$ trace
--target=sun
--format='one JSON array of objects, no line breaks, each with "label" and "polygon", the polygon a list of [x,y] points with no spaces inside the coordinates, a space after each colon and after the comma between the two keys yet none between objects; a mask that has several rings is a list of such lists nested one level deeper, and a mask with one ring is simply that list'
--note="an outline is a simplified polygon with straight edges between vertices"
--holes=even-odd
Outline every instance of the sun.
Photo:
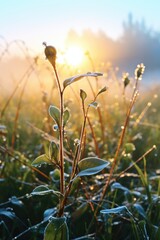
[{"label": "sun", "polygon": [[65,60],[67,63],[68,64],[74,66],[80,65],[82,63],[84,55],[83,50],[78,46],[71,46],[66,50],[65,55]]}]

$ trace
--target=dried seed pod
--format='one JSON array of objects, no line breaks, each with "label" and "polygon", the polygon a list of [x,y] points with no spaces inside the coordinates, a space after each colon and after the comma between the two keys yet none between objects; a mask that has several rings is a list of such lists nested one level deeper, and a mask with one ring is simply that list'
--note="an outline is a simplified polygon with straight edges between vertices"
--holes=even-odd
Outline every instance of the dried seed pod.
[{"label": "dried seed pod", "polygon": [[47,45],[44,41],[43,44],[45,46],[45,50],[44,50],[46,58],[47,58],[52,65],[54,67],[55,67],[56,61],[56,52],[57,54],[55,47],[51,46],[47,46]]}]

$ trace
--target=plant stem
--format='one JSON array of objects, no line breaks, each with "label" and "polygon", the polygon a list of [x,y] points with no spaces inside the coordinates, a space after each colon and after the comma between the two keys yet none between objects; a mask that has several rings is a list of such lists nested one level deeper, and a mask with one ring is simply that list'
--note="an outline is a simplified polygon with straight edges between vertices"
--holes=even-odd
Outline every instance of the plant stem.
[{"label": "plant stem", "polygon": [[11,144],[13,150],[14,148],[14,146],[16,138],[17,127],[20,111],[22,102],[22,98],[25,91],[25,89],[27,85],[27,83],[32,72],[31,70],[28,74],[23,86],[22,90],[20,94],[20,98],[19,99],[17,108],[15,117],[14,122],[14,127],[12,135]]},{"label": "plant stem", "polygon": [[101,203],[105,195],[108,188],[113,174],[116,166],[117,164],[118,155],[119,155],[121,147],[122,146],[125,134],[129,121],[130,116],[132,108],[136,100],[138,93],[138,91],[136,91],[133,97],[129,106],[127,114],[124,125],[122,129],[122,130],[118,144],[117,149],[115,154],[114,159],[112,166],[110,170],[109,176],[107,180],[106,184],[103,190],[100,202],[100,206],[101,204]]},{"label": "plant stem", "polygon": [[59,77],[57,71],[56,66],[53,66],[56,78],[58,88],[60,99],[60,116],[59,133],[59,152],[60,168],[60,191],[63,196],[64,192],[65,182],[64,175],[64,151],[63,146],[64,138],[64,134],[63,117],[64,107],[63,94],[63,90],[61,88]]},{"label": "plant stem", "polygon": [[[90,106],[89,104],[86,110],[85,109],[84,103],[82,100],[82,109],[84,118],[82,127],[80,137],[80,142],[78,146],[77,147],[75,157],[73,161],[72,168],[71,176],[70,181],[67,187],[66,186],[66,190],[64,196],[64,197],[61,203],[60,208],[58,215],[59,217],[63,216],[64,208],[66,204],[68,196],[70,192],[73,181],[74,178],[76,173],[77,167],[77,165],[81,157],[81,153],[83,142],[84,135],[85,131],[85,129],[88,113]],[[96,96],[94,100],[95,101],[97,96]]]},{"label": "plant stem", "polygon": [[100,199],[99,204],[95,210],[94,215],[92,219],[88,228],[88,233],[89,231],[98,212],[98,211],[102,205],[102,203],[108,188],[116,166],[117,166],[118,156],[120,152],[120,150],[122,146],[126,130],[129,122],[131,111],[136,100],[137,99],[138,91],[135,91],[134,89],[134,95],[132,97],[130,104],[128,108],[127,114],[121,134],[119,140],[116,152],[115,154],[113,163],[109,173],[109,176],[103,189],[102,194]]},{"label": "plant stem", "polygon": [[88,124],[89,124],[93,139],[95,147],[95,151],[97,156],[100,157],[100,154],[98,145],[95,134],[94,130],[89,117],[87,115]]},{"label": "plant stem", "polygon": [[27,77],[32,73],[33,69],[32,65],[30,66],[29,67],[22,77],[18,82],[15,88],[11,94],[3,108],[2,107],[1,114],[1,118],[2,118],[9,104],[17,91],[20,86],[20,84],[21,84],[27,75]]},{"label": "plant stem", "polygon": [[[103,144],[105,144],[105,134],[104,136],[105,130],[103,120],[101,110],[99,106],[97,109],[99,120],[100,123],[102,136]],[[87,76],[87,80],[94,98],[96,98],[96,94],[93,88],[91,83],[90,82],[89,78]],[[97,90],[98,92],[98,87]],[[94,69],[93,70],[94,72]]]},{"label": "plant stem", "polygon": [[139,158],[132,164],[124,170],[116,177],[116,181],[120,178],[129,170],[133,167],[139,162],[143,159],[151,152],[156,149],[156,146],[154,145],[147,151]]}]

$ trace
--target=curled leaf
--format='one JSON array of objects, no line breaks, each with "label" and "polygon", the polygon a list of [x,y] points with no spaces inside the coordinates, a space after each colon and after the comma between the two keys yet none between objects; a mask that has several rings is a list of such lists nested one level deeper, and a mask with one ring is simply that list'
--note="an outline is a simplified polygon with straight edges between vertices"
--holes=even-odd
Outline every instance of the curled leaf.
[{"label": "curled leaf", "polygon": [[31,195],[44,195],[49,194],[53,191],[52,190],[48,188],[48,187],[44,185],[41,185],[37,187],[32,191]]},{"label": "curled leaf", "polygon": [[48,186],[42,185],[41,185],[37,187],[32,191],[31,195],[37,196],[41,196],[51,194],[53,194],[58,197],[62,195],[61,194],[59,191],[54,191],[53,189],[49,189]]},{"label": "curled leaf", "polygon": [[96,77],[104,75],[102,73],[92,72],[94,73],[89,72],[85,74],[83,74],[77,75],[67,79],[63,82],[64,89],[69,85],[79,80],[84,77]]}]

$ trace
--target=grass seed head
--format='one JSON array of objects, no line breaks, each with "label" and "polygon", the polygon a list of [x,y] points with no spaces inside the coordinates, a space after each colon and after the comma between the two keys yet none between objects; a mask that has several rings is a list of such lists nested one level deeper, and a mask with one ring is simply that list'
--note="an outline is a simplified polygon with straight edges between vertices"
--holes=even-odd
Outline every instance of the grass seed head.
[{"label": "grass seed head", "polygon": [[135,70],[135,79],[140,80],[142,79],[142,76],[144,72],[145,68],[145,67],[143,63],[139,64],[138,64],[136,69]]}]

